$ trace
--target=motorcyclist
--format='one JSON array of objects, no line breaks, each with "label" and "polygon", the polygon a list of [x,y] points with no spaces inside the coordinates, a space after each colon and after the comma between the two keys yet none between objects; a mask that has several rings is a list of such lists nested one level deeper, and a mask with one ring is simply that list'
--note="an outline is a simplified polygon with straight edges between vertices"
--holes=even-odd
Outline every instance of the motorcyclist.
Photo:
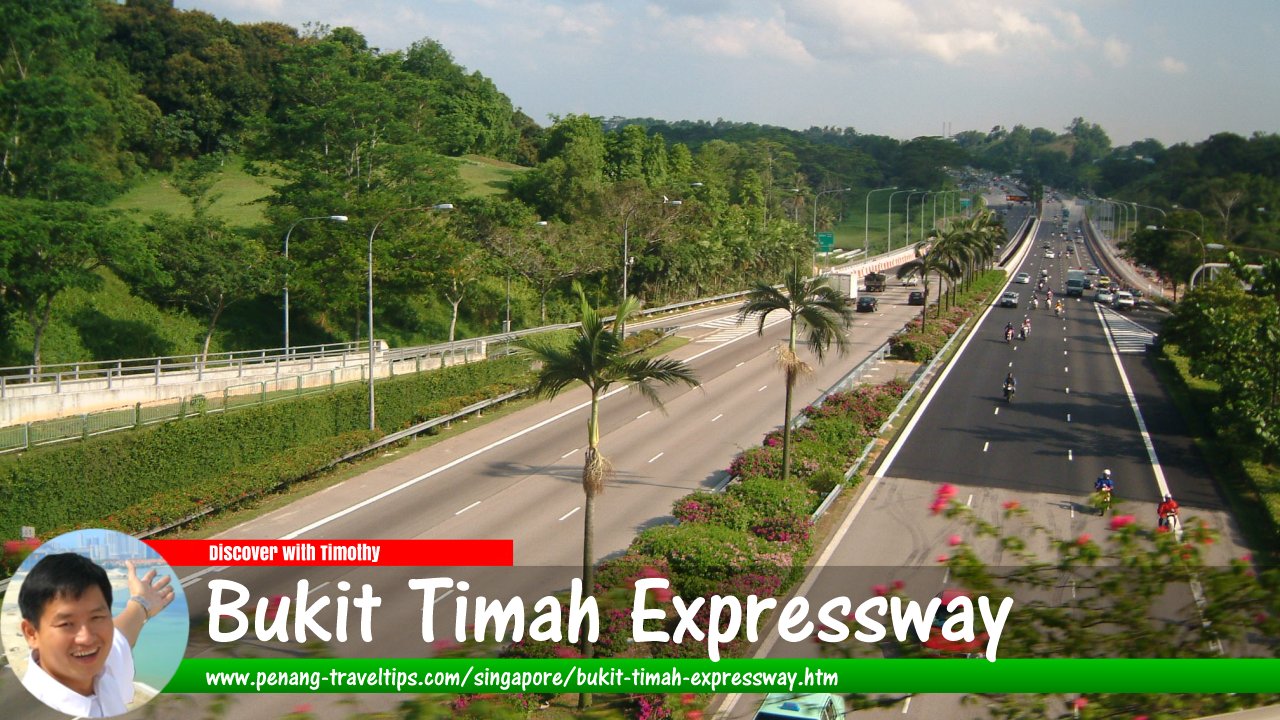
[{"label": "motorcyclist", "polygon": [[1008,322],[1004,330],[1004,334],[1006,342],[1010,342],[1013,336],[1014,328],[1011,322]]},{"label": "motorcyclist", "polygon": [[1031,321],[1029,316],[1024,318],[1022,325],[1022,335],[1024,340],[1028,337],[1031,329]]},{"label": "motorcyclist", "polygon": [[1033,294],[1031,301],[1031,307],[1034,311],[1038,306],[1038,297]]},{"label": "motorcyclist", "polygon": [[1006,399],[1010,398],[1016,391],[1016,379],[1011,371],[1009,372],[1006,377],[1003,384],[1003,389]]},{"label": "motorcyclist", "polygon": [[1170,519],[1178,517],[1179,505],[1170,495],[1166,494],[1157,509],[1158,526],[1164,527],[1171,526]]},{"label": "motorcyclist", "polygon": [[1105,514],[1106,509],[1110,506],[1111,496],[1114,490],[1114,484],[1110,469],[1104,469],[1103,473],[1096,479],[1094,489],[1097,496],[1097,504],[1100,509],[1100,514]]},{"label": "motorcyclist", "polygon": [[1061,300],[1059,300],[1054,308],[1055,317],[1062,317],[1064,310],[1063,304]]}]

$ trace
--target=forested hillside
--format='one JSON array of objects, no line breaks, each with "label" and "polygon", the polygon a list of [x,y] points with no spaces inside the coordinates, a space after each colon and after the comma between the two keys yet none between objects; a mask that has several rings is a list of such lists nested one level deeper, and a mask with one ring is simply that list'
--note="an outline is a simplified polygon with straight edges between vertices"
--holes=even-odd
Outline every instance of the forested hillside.
[{"label": "forested hillside", "polygon": [[[283,288],[290,290],[293,345],[363,336],[368,244],[372,243],[377,334],[398,345],[497,332],[509,313],[516,328],[569,316],[568,288],[575,279],[605,305],[619,298],[628,239],[628,290],[651,304],[741,288],[750,280],[775,277],[797,257],[810,257],[813,230],[835,230],[841,247],[861,248],[864,223],[878,232],[887,216],[953,187],[967,165],[1023,176],[1025,184],[1094,192],[1201,214],[1204,235],[1240,244],[1273,245],[1280,141],[1274,136],[1217,135],[1195,146],[1162,147],[1154,140],[1114,149],[1103,129],[1078,118],[1061,131],[1025,127],[902,140],[839,128],[789,129],[734,122],[668,121],[565,115],[539,127],[482,73],[461,67],[441,44],[427,37],[402,50],[375,49],[355,28],[229,23],[202,12],[174,10],[171,0],[18,0],[0,5],[0,242],[0,363],[21,364],[281,345]],[[903,198],[867,191],[890,186],[921,191]]]}]

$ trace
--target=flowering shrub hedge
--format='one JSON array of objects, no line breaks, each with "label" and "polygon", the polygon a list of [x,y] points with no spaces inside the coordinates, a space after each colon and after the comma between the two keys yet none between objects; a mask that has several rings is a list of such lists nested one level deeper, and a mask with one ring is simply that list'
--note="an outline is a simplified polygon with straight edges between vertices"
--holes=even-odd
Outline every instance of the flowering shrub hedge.
[{"label": "flowering shrub hedge", "polygon": [[748,507],[741,498],[727,493],[715,493],[699,491],[680,499],[674,503],[673,514],[681,523],[711,523],[739,530],[747,530],[757,513],[755,509]]},{"label": "flowering shrub hedge", "polygon": [[781,448],[776,446],[766,446],[746,450],[732,461],[727,471],[731,477],[775,477],[780,476],[781,466]]},{"label": "flowering shrub hedge", "polygon": [[670,563],[672,584],[684,598],[713,594],[719,584],[738,575],[751,573],[787,576],[795,563],[797,552],[788,543],[772,543],[749,532],[710,524],[663,525],[645,530],[634,540],[633,547],[640,552],[667,557]]},{"label": "flowering shrub hedge", "polygon": [[11,540],[3,542],[3,550],[0,556],[0,576],[10,577],[28,556],[43,543],[37,537],[27,540]]},{"label": "flowering shrub hedge", "polygon": [[808,516],[821,500],[805,484],[792,480],[785,482],[777,478],[751,477],[730,485],[726,491],[727,495],[737,499],[753,510],[757,517]]}]

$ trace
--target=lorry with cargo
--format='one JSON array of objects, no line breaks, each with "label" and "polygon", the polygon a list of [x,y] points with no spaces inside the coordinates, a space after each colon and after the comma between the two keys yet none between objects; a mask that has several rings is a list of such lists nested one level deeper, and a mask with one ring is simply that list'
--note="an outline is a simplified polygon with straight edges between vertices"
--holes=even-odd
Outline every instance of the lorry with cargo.
[{"label": "lorry with cargo", "polygon": [[856,278],[852,273],[844,272],[830,272],[826,277],[829,285],[844,294],[847,297],[846,304],[854,304],[857,298],[858,290]]},{"label": "lorry with cargo", "polygon": [[1082,296],[1085,288],[1086,274],[1084,270],[1079,268],[1075,268],[1068,271],[1066,280],[1065,293],[1068,296]]},{"label": "lorry with cargo", "polygon": [[885,274],[876,272],[872,272],[864,275],[864,284],[866,292],[881,292],[885,291],[887,283]]}]

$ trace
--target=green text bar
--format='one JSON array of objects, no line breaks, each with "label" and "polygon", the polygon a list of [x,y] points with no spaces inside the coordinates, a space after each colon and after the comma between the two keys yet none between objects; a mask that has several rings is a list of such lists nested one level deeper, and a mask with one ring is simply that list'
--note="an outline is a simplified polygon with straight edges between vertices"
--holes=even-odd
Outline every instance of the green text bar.
[{"label": "green text bar", "polygon": [[869,659],[654,660],[650,659],[539,660],[386,658],[382,659],[185,659],[165,690],[174,693],[377,692],[429,693],[566,692],[620,693],[733,692],[955,693],[1267,693],[1280,691],[1280,659],[1087,659],[999,660],[993,663],[978,659],[895,660]]}]

